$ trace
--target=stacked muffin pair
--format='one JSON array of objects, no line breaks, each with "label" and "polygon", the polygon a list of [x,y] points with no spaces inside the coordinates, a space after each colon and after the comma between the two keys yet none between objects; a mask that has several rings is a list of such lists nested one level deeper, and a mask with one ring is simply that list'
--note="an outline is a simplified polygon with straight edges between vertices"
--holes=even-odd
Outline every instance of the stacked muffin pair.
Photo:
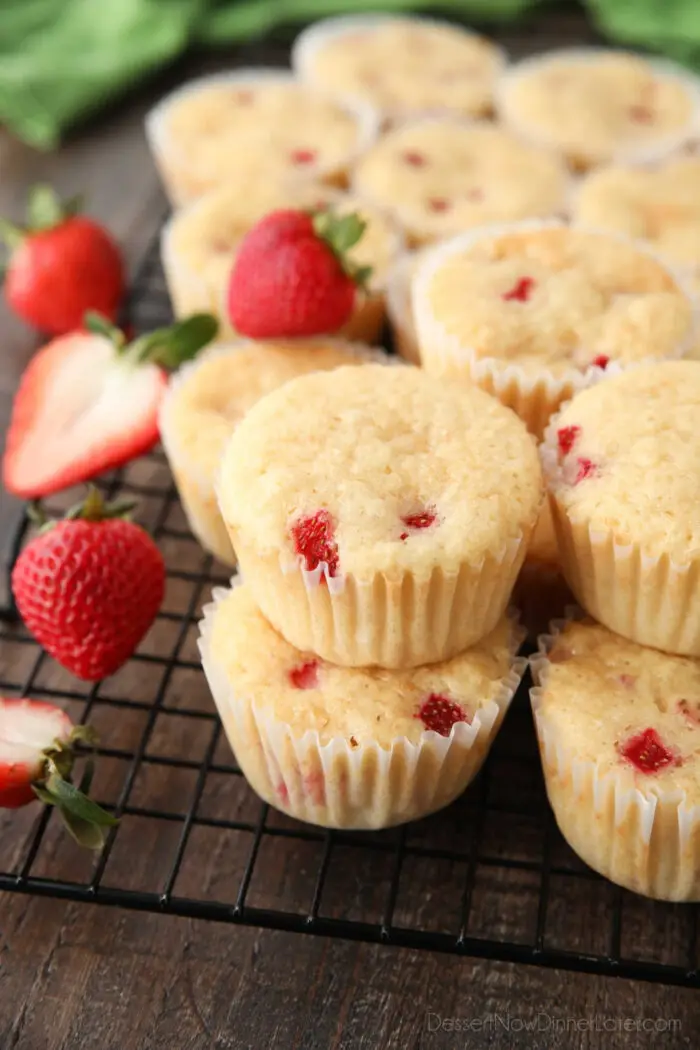
[{"label": "stacked muffin pair", "polygon": [[415,819],[446,805],[462,792],[481,766],[522,676],[525,663],[516,656],[523,634],[505,610],[542,502],[542,476],[535,445],[518,418],[477,388],[457,390],[417,369],[366,364],[296,378],[257,402],[238,425],[223,454],[218,482],[218,504],[245,581],[215,594],[205,613],[200,643],[203,665],[222,720],[244,775],[262,798],[295,817],[329,827],[379,828]]}]

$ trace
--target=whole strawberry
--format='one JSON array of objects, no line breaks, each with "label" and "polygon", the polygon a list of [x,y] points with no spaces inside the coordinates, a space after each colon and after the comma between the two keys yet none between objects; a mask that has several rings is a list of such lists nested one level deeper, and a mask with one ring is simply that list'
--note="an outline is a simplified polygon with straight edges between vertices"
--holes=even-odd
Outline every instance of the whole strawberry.
[{"label": "whole strawberry", "polygon": [[73,509],[64,520],[47,524],[21,553],[12,572],[12,589],[19,612],[31,633],[58,662],[78,677],[92,682],[112,674],[129,658],[153,622],[163,600],[165,585],[165,568],[161,554],[148,533],[125,517],[132,505],[106,505],[97,491],[91,488],[84,503]]},{"label": "whole strawberry", "polygon": [[370,268],[353,266],[346,253],[360,240],[366,225],[356,214],[339,217],[327,211],[312,215],[302,211],[284,210],[270,213],[251,229],[241,243],[230,277],[228,291],[228,312],[231,323],[240,334],[257,339],[288,337],[305,337],[338,331],[351,316],[358,287],[364,287],[370,275]]},{"label": "whole strawberry", "polygon": [[98,223],[78,214],[79,202],[76,198],[62,204],[50,186],[37,186],[30,196],[27,225],[22,228],[0,219],[0,233],[11,251],[5,278],[5,296],[12,310],[28,323],[49,334],[59,335],[80,327],[85,310],[96,310],[113,320],[117,314],[124,290],[124,267],[119,249],[109,234]]}]

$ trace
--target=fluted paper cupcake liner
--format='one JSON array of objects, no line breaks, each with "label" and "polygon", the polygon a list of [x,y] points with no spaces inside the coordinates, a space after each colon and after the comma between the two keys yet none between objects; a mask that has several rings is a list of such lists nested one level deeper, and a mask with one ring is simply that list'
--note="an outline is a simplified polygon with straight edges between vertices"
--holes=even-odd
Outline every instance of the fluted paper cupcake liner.
[{"label": "fluted paper cupcake liner", "polygon": [[[568,228],[564,222],[553,220],[532,220],[482,227],[451,239],[431,250],[413,280],[412,303],[422,363],[426,371],[439,375],[467,378],[515,411],[534,435],[541,438],[551,416],[580,390],[606,376],[614,375],[614,369],[628,366],[614,361],[604,370],[594,364],[584,370],[571,366],[554,372],[544,367],[526,370],[516,362],[494,357],[484,357],[454,334],[447,331],[433,312],[429,291],[434,274],[450,256],[464,252],[480,241],[518,232],[534,232],[541,229]],[[663,267],[693,307],[692,325],[687,335],[667,357],[683,357],[693,346],[699,331],[698,304],[686,281],[651,249],[622,235],[579,225],[576,229],[605,236],[633,246]],[[590,358],[596,357],[592,348]]]},{"label": "fluted paper cupcake liner", "polygon": [[[443,20],[412,14],[400,17],[379,13],[362,14],[358,13],[323,19],[315,22],[298,35],[291,49],[291,60],[292,68],[301,80],[313,86],[318,86],[313,69],[313,65],[318,52],[337,39],[398,21],[410,20],[424,25],[444,27],[449,24]],[[381,111],[381,117],[385,125],[424,114],[436,113],[434,108],[420,110],[410,107],[395,106]],[[489,41],[493,49],[497,67],[494,72],[494,79],[498,79],[499,73],[507,66],[508,56],[504,49]],[[492,114],[492,106],[486,106],[480,115],[486,116]],[[438,112],[452,112],[448,106]]]},{"label": "fluted paper cupcake liner", "polygon": [[228,592],[217,588],[201,622],[199,644],[203,667],[226,733],[241,769],[252,788],[264,800],[292,817],[325,827],[349,829],[379,829],[417,819],[444,807],[461,794],[478,772],[492,745],[528,662],[515,656],[523,635],[513,624],[511,666],[493,699],[477,709],[471,723],[455,723],[448,737],[426,730],[415,743],[399,735],[387,747],[372,741],[355,745],[345,737],[334,737],[322,743],[315,729],[301,734],[257,705],[253,696],[239,696],[211,652],[210,637],[217,605]]},{"label": "fluted paper cupcake liner", "polygon": [[325,562],[312,571],[305,570],[302,557],[259,552],[236,535],[229,522],[229,532],[247,582],[264,616],[292,645],[341,666],[379,666],[391,669],[407,668],[447,660],[484,638],[496,625],[508,606],[510,595],[523,560],[529,534],[508,541],[499,552],[487,554],[478,564],[463,563],[450,572],[436,566],[425,576],[402,571],[393,576],[379,573],[364,581],[351,574],[329,577]]},{"label": "fluted paper cupcake liner", "polygon": [[421,362],[418,340],[411,302],[411,282],[414,269],[420,253],[405,253],[390,270],[387,282],[386,301],[387,314],[392,331],[395,350],[409,363],[420,366]]},{"label": "fluted paper cupcake liner", "polygon": [[[167,128],[167,116],[171,107],[185,97],[215,84],[255,85],[261,82],[299,83],[290,71],[277,68],[251,67],[216,73],[189,81],[163,98],[146,116],[145,127],[147,141],[171,203],[178,208],[196,199],[211,187],[211,182],[203,186],[201,177],[192,167],[191,157],[173,138]],[[336,103],[357,120],[358,130],[357,142],[343,161],[319,167],[307,173],[308,177],[342,187],[347,182],[347,171],[356,158],[374,142],[379,132],[379,116],[372,107],[360,100],[355,99]]]},{"label": "fluted paper cupcake liner", "polygon": [[[550,632],[539,639],[539,653],[530,660],[535,687],[531,691],[531,701],[548,796],[561,833],[574,851],[592,868],[620,886],[652,898],[674,901],[700,900],[700,806],[692,802],[683,791],[664,789],[657,784],[645,791],[640,789],[632,771],[621,765],[618,769],[603,772],[594,760],[581,759],[574,750],[566,746],[541,705],[550,665],[548,655],[565,621],[554,621]],[[574,610],[569,610],[569,619],[580,615]]]},{"label": "fluted paper cupcake liner", "polygon": [[[693,112],[686,128],[661,135],[653,142],[620,144],[611,157],[605,157],[605,163],[627,162],[634,164],[652,163],[671,155],[684,147],[686,143],[694,140],[700,132],[700,79],[684,68],[668,60],[643,56],[656,75],[666,77],[680,83],[690,94]],[[525,139],[535,144],[552,148],[551,139],[523,121],[514,110],[513,97],[522,79],[538,67],[544,67],[562,59],[577,64],[587,64],[601,56],[623,53],[618,49],[586,47],[556,50],[528,57],[506,68],[495,87],[496,110],[500,118]],[[578,152],[567,154],[572,167],[577,170],[586,170],[600,163],[597,159],[582,155]],[[640,58],[636,54],[629,52],[633,57]]]},{"label": "fluted paper cupcake liner", "polygon": [[[179,494],[183,509],[192,532],[203,546],[225,564],[236,565],[236,559],[229,535],[220,512],[216,496],[216,472],[208,473],[191,455],[172,418],[174,395],[202,364],[217,357],[227,356],[251,346],[251,341],[239,338],[228,344],[216,344],[185,365],[172,377],[159,413],[160,435]],[[383,351],[359,343],[321,337],[317,342],[323,346],[334,345],[355,355],[365,357],[368,362],[388,363],[390,359]],[[314,340],[304,340],[306,346]]]},{"label": "fluted paper cupcake liner", "polygon": [[564,575],[577,601],[587,612],[610,630],[642,645],[681,655],[700,657],[700,554],[683,564],[676,563],[667,555],[644,549],[640,544],[619,542],[613,529],[596,529],[582,516],[572,516],[557,495],[556,484],[560,471],[557,448],[557,422],[555,418],[548,428],[540,450]]}]

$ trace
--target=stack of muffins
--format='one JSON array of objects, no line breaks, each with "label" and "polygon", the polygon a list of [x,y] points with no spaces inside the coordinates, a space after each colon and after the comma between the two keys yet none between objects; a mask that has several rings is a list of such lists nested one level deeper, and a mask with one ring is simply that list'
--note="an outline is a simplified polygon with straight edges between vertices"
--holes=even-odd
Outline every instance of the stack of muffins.
[{"label": "stack of muffins", "polygon": [[[592,49],[558,52],[510,65],[500,48],[465,30],[426,19],[358,16],[324,21],[302,33],[292,52],[293,72],[249,70],[196,82],[167,97],[148,119],[149,138],[176,210],[163,235],[163,261],[176,313],[213,309],[230,344],[212,351],[175,381],[162,413],[162,435],[193,531],[223,562],[240,562],[245,582],[216,594],[203,622],[201,648],[207,677],[241,767],[260,796],[289,814],[326,826],[376,828],[416,818],[450,802],[475,775],[498,729],[524,667],[515,655],[522,634],[505,612],[512,589],[532,634],[564,609],[571,591],[584,610],[541,635],[532,701],[549,795],[564,836],[585,860],[612,879],[641,893],[678,900],[700,898],[700,790],[694,755],[700,748],[700,446],[694,420],[700,405],[700,365],[684,360],[700,352],[696,297],[700,289],[700,92],[695,78],[667,64],[625,53]],[[354,261],[373,267],[373,281],[343,332],[299,344],[251,344],[238,339],[225,314],[225,287],[238,244],[249,228],[270,209],[325,207],[359,210],[368,225]],[[377,343],[387,313],[398,353],[423,369],[388,368]],[[542,510],[537,442],[549,496]]]}]

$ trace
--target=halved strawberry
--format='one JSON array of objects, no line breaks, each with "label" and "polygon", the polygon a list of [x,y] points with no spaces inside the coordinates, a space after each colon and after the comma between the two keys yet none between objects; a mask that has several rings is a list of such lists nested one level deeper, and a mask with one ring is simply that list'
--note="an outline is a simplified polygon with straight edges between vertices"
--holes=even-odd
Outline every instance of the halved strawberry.
[{"label": "halved strawberry", "polygon": [[74,744],[79,741],[94,745],[96,738],[91,727],[73,725],[68,715],[61,709],[45,702],[27,698],[17,699],[0,697],[0,808],[19,808],[38,798],[45,803],[56,806],[68,830],[78,842],[91,848],[99,848],[103,841],[103,828],[115,825],[118,821],[88,797],[93,774],[92,759],[87,760],[79,788],[72,783],[71,775],[75,760]]},{"label": "halved strawberry", "polygon": [[195,354],[216,335],[218,324],[210,314],[197,314],[169,328],[159,329],[128,344],[124,334],[98,315],[90,314],[85,318],[88,331],[75,332],[55,339],[37,352],[25,371],[15,396],[3,463],[3,480],[7,490],[23,498],[38,498],[70,486],[114,468],[147,451],[158,439],[157,414],[168,380],[163,367],[174,368]]}]

